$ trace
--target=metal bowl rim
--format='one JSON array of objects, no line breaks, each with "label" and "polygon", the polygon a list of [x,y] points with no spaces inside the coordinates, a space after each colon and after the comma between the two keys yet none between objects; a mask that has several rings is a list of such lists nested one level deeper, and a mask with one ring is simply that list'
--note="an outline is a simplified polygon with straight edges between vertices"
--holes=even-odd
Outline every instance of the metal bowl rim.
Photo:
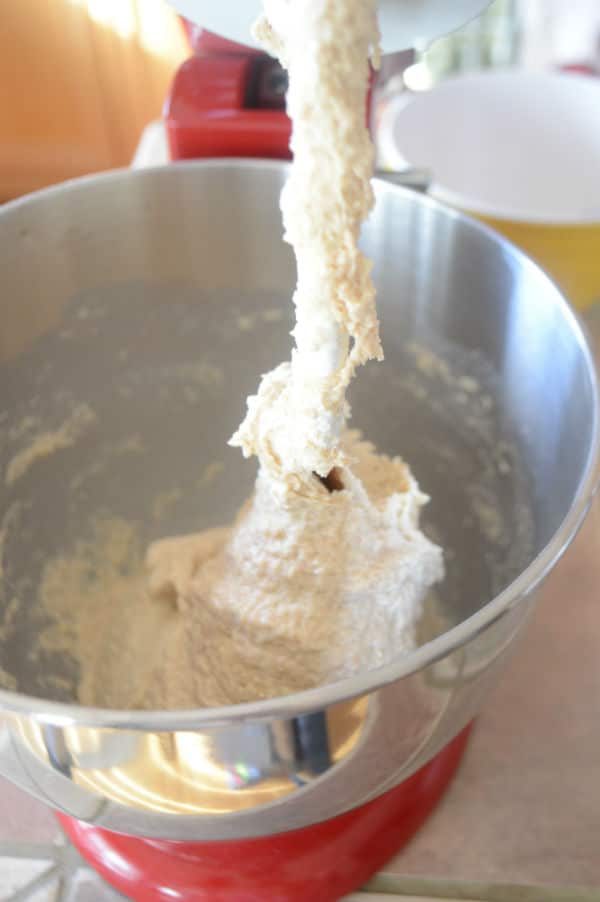
[{"label": "metal bowl rim", "polygon": [[[376,193],[398,193],[439,215],[458,220],[486,237],[519,264],[520,269],[533,271],[541,286],[545,284],[553,293],[565,322],[569,324],[585,363],[592,391],[592,436],[585,466],[571,505],[561,524],[546,545],[515,580],[474,614],[439,636],[383,666],[334,683],[286,696],[218,708],[158,710],[123,710],[81,706],[75,703],[61,703],[0,688],[0,708],[6,712],[31,717],[37,722],[63,727],[70,726],[154,732],[165,732],[219,728],[242,722],[260,722],[289,718],[324,709],[349,699],[366,695],[424,668],[449,654],[486,629],[505,612],[535,591],[562,555],[576,534],[590,507],[597,485],[597,471],[600,458],[600,439],[596,369],[591,349],[577,316],[551,279],[519,249],[488,226],[427,196],[418,195],[408,189],[376,179]],[[268,159],[222,158],[179,162],[174,164],[138,169],[119,169],[77,178],[30,194],[5,204],[0,211],[0,220],[20,209],[64,192],[79,191],[98,184],[176,177],[182,169],[191,172],[214,169],[270,170],[282,173],[290,163]]]}]

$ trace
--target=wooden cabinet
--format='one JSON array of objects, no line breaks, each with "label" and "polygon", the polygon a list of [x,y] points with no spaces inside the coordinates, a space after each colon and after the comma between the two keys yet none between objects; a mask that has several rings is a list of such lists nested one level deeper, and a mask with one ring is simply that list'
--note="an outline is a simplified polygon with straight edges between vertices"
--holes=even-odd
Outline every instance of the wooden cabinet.
[{"label": "wooden cabinet", "polygon": [[175,69],[190,53],[181,23],[164,0],[1,0],[0,27],[0,201],[76,175],[128,164],[145,124],[158,117]]}]

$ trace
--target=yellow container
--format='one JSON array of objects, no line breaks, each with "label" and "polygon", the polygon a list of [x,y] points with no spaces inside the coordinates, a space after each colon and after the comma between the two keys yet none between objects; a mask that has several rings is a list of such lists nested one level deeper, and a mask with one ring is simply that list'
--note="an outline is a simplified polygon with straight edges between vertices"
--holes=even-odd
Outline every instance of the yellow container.
[{"label": "yellow container", "polygon": [[446,80],[427,93],[399,96],[385,111],[380,124],[385,163],[399,170],[407,165],[428,168],[433,172],[431,195],[486,222],[534,258],[554,279],[574,305],[583,310],[600,300],[600,79],[572,74],[538,73],[514,69],[479,73]]},{"label": "yellow container", "polygon": [[577,308],[584,310],[600,300],[600,223],[561,225],[523,222],[484,216],[472,210],[472,215],[477,216],[517,245],[542,266],[560,287],[566,296]]}]

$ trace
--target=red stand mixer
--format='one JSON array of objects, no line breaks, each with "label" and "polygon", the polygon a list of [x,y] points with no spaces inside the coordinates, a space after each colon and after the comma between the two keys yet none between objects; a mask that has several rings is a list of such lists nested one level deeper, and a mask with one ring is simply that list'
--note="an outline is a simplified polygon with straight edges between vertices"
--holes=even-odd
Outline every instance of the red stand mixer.
[{"label": "red stand mixer", "polygon": [[[499,398],[521,417],[528,397],[537,418],[550,417],[544,382],[529,375],[527,399],[511,374],[519,361],[529,367],[529,323],[539,323],[538,298],[550,312],[541,325],[548,361],[565,357],[565,411],[575,411],[560,434],[578,437],[579,457],[560,460],[560,478],[547,462],[542,440],[531,450],[530,473],[543,459],[548,483],[538,493],[554,502],[543,511],[546,533],[511,584],[496,596],[475,584],[473,609],[465,608],[459,585],[451,629],[378,670],[295,696],[213,711],[110,712],[0,690],[0,701],[11,719],[11,743],[0,744],[0,773],[58,810],[61,825],[85,858],[116,888],[138,902],[332,902],[359,887],[408,841],[437,804],[461,760],[473,719],[532,607],[535,587],[570,541],[589,505],[597,448],[596,384],[581,334],[559,293],[537,269],[489,231],[413,193],[379,185],[376,211],[383,210],[366,249],[387,279],[380,294],[382,313],[418,330],[433,310],[440,332],[474,317],[461,306],[471,285],[480,280],[479,317],[489,316],[471,343],[501,365]],[[285,112],[285,74],[273,59],[241,43],[258,4],[239,0],[240,15],[220,29],[231,41],[188,25],[194,55],[177,72],[164,112],[172,160],[208,159],[208,163],[105,175],[0,210],[0,234],[28,236],[28,209],[32,224],[45,221],[37,207],[62,203],[48,235],[61,246],[47,251],[47,267],[66,266],[60,291],[68,295],[94,278],[103,289],[108,273],[129,297],[128,279],[155,279],[157,300],[151,314],[164,317],[164,275],[174,293],[184,271],[200,283],[214,261],[216,277],[226,284],[236,253],[259,287],[289,285],[289,261],[272,250],[281,244],[277,200],[286,173],[277,161],[289,159],[290,124]],[[384,24],[384,49],[400,49],[457,25],[488,5],[482,0],[438,0],[402,0],[412,39],[396,38]],[[177,0],[177,9],[217,31],[226,4]],[[18,247],[11,255],[12,286],[28,285],[31,251]],[[443,486],[431,492],[453,516],[464,495],[446,498],[461,478],[447,477],[445,457]],[[446,441],[447,422],[429,423],[430,455]],[[474,546],[476,533],[465,538],[464,571],[476,571]],[[510,335],[493,317],[509,303]],[[398,314],[397,294],[423,307]],[[243,213],[244,238],[236,245],[235,228]],[[402,361],[392,346],[387,373]],[[538,430],[542,439],[557,424],[543,421]],[[382,0],[383,22],[397,3]],[[555,502],[549,487],[560,483],[562,494]],[[255,352],[247,335],[241,355]],[[411,279],[418,264],[420,296]],[[155,358],[162,344],[147,340]],[[114,316],[127,309],[119,297]],[[5,293],[20,303],[17,289]]]},{"label": "red stand mixer", "polygon": [[176,75],[165,105],[164,115],[171,159],[176,160],[209,157],[249,157],[291,159],[289,144],[291,124],[285,113],[286,74],[278,62],[261,52],[226,40],[186,23],[194,55],[182,65]]}]

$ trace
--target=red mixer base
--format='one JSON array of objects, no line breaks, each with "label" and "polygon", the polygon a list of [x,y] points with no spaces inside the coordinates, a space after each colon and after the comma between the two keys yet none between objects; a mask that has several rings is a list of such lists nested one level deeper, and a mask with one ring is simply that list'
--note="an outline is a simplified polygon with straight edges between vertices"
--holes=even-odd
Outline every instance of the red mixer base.
[{"label": "red mixer base", "polygon": [[335,818],[306,828],[264,838],[218,842],[180,842],[144,839],[110,832],[59,814],[58,818],[69,837],[82,854],[109,883],[137,902],[291,902],[332,902],[358,888],[408,841],[430,813],[448,785],[461,759],[469,734],[468,726],[432,760],[399,786],[365,805]]}]

